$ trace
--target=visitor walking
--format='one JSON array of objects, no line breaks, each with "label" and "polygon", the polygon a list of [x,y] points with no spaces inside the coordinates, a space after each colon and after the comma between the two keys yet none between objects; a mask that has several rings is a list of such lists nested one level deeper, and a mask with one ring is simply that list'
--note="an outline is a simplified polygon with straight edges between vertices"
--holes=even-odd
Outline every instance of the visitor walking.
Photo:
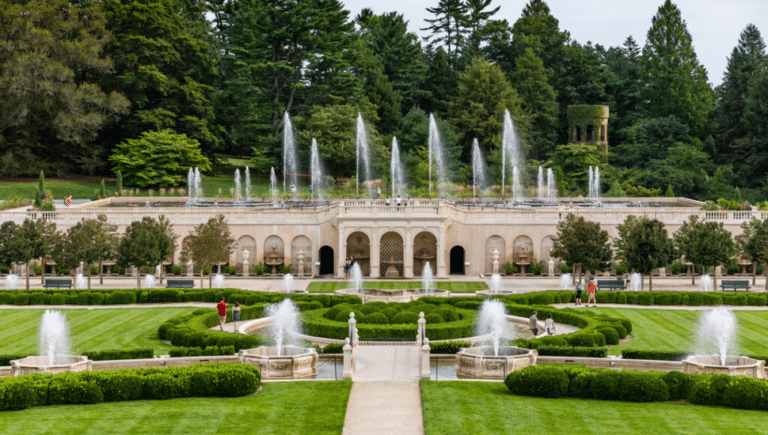
[{"label": "visitor walking", "polygon": [[386,197],[386,203],[385,201],[386,206],[390,206],[390,198],[388,197]]},{"label": "visitor walking", "polygon": [[552,336],[556,335],[556,332],[553,319],[552,317],[552,313],[549,313],[545,322],[545,326],[546,334]]},{"label": "visitor walking", "polygon": [[220,301],[217,305],[217,308],[220,321],[220,328],[222,332],[223,330],[223,326],[226,321],[227,312],[226,314],[227,305],[223,296]]},{"label": "visitor walking", "polygon": [[582,303],[581,298],[582,290],[582,285],[580,280],[576,283],[575,292],[576,296],[575,301],[575,305],[581,305]]},{"label": "visitor walking", "polygon": [[381,198],[381,188],[379,187],[377,187],[377,194],[376,198],[379,199]]},{"label": "visitor walking", "polygon": [[530,327],[532,332],[535,338],[538,334],[538,321],[537,316],[538,312],[537,311],[533,311],[532,316],[529,318],[530,322]]},{"label": "visitor walking", "polygon": [[349,277],[349,272],[351,265],[351,257],[347,257],[345,260],[344,265],[344,275],[345,279],[348,279]]},{"label": "visitor walking", "polygon": [[596,307],[596,298],[595,296],[596,286],[594,281],[590,281],[588,289],[588,299],[587,306],[589,306],[590,302],[591,300],[594,306]]},{"label": "visitor walking", "polygon": [[235,302],[235,306],[232,310],[232,316],[234,324],[235,331],[237,331],[237,324],[241,319],[241,308],[239,302]]},{"label": "visitor walking", "polygon": [[398,194],[396,198],[396,206],[401,206],[401,198],[399,194]]}]

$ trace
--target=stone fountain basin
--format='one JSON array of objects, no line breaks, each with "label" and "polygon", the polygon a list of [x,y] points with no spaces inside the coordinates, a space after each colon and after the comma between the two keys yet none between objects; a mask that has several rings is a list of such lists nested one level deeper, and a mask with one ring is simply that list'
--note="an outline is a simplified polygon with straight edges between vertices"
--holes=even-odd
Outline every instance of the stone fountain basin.
[{"label": "stone fountain basin", "polygon": [[361,288],[358,293],[354,288],[335,290],[334,293],[340,295],[357,295],[361,297],[364,303],[376,301],[388,302],[409,302],[424,296],[443,297],[447,297],[451,296],[451,292],[446,290],[438,289],[433,289],[428,293],[424,288],[414,289],[383,289]]},{"label": "stone fountain basin", "polygon": [[475,291],[476,295],[481,296],[507,295],[513,294],[517,294],[517,292],[512,290],[501,290],[497,292],[493,292],[492,290],[488,289],[486,290]]},{"label": "stone fountain basin", "polygon": [[708,374],[726,374],[732,376],[744,376],[763,379],[766,378],[765,369],[765,361],[741,356],[726,356],[725,361],[725,365],[721,365],[721,357],[717,355],[706,355],[702,356],[692,356],[682,361],[683,367],[683,372],[693,374],[707,373]]},{"label": "stone fountain basin", "polygon": [[314,348],[308,348],[289,346],[283,346],[280,357],[277,354],[277,348],[273,346],[262,346],[257,348],[241,350],[238,354],[239,360],[241,362],[253,365],[260,369],[262,379],[293,379],[313,377],[317,375],[317,368],[318,354]]},{"label": "stone fountain basin", "polygon": [[463,349],[457,353],[457,377],[462,378],[487,379],[505,379],[507,375],[513,371],[536,364],[538,352],[532,349],[525,349],[514,346],[499,346],[499,356],[495,355],[493,346],[479,346]]},{"label": "stone fountain basin", "polygon": [[11,376],[17,376],[36,373],[53,374],[68,372],[74,372],[91,371],[92,363],[86,356],[62,355],[64,356],[56,356],[54,360],[54,364],[50,364],[50,360],[48,356],[31,356],[17,360],[11,360]]}]

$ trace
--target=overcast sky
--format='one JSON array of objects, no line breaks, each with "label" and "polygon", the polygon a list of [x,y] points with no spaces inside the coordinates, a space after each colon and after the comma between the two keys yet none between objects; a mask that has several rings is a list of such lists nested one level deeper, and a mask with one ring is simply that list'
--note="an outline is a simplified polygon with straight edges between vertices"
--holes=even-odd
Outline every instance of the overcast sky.
[{"label": "overcast sky", "polygon": [[[757,25],[765,41],[768,30],[768,0],[675,0],[693,40],[694,48],[700,61],[708,71],[708,80],[716,86],[721,83],[728,57],[738,42],[739,35],[748,23]],[[547,0],[554,17],[559,20],[560,29],[569,31],[572,38],[581,43],[591,41],[607,47],[621,45],[630,34],[642,48],[645,43],[645,38],[652,20],[663,0]],[[423,37],[425,33],[418,29],[428,26],[424,19],[433,17],[425,9],[437,5],[439,0],[341,0],[353,18],[364,8],[371,8],[376,14],[396,10],[409,21],[409,30]],[[527,0],[493,0],[492,7],[502,6],[493,19],[507,19],[511,25],[519,18]]]}]

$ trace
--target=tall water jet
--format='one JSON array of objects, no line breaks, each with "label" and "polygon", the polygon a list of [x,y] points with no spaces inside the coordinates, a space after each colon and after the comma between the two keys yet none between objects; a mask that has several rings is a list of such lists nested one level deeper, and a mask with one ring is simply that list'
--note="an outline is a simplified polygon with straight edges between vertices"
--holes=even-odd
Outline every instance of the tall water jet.
[{"label": "tall water jet", "polygon": [[702,313],[696,333],[696,353],[700,355],[720,355],[721,365],[725,365],[726,355],[736,353],[737,320],[731,309],[723,306],[719,306],[714,309]]},{"label": "tall water jet", "polygon": [[501,293],[501,278],[500,274],[493,274],[491,278],[491,291],[493,294],[497,294]]},{"label": "tall water jet", "polygon": [[497,357],[499,353],[499,348],[501,340],[506,340],[510,339],[509,332],[506,309],[503,303],[495,299],[486,299],[481,306],[478,315],[478,321],[476,327],[476,335],[480,336],[485,335],[490,335],[493,344],[494,354]]},{"label": "tall water jet", "polygon": [[277,182],[274,167],[271,167],[270,176],[270,195],[273,202],[274,203],[276,203],[278,194],[277,187]]},{"label": "tall water jet", "polygon": [[148,273],[145,275],[144,282],[144,288],[151,289],[151,288],[155,288],[156,282],[154,275]]},{"label": "tall water jet", "polygon": [[523,198],[522,185],[520,179],[520,175],[517,166],[513,166],[512,170],[513,176],[511,193],[514,200],[522,200]]},{"label": "tall water jet", "polygon": [[81,273],[80,273],[76,275],[75,282],[75,288],[78,289],[86,289],[87,287],[87,278]]},{"label": "tall water jet", "polygon": [[481,196],[484,190],[487,186],[485,164],[482,154],[480,150],[478,141],[476,138],[473,140],[472,157],[473,189],[473,199],[476,195],[476,191],[480,190]]},{"label": "tall water jet", "polygon": [[250,176],[249,167],[246,166],[245,171],[245,198],[246,202],[250,201],[251,199],[252,192],[251,187],[251,180]]},{"label": "tall water jet", "polygon": [[600,188],[600,176],[599,167],[595,167],[594,174],[594,186],[593,184],[594,199],[599,201],[600,195],[601,195]]},{"label": "tall water jet", "polygon": [[593,180],[594,182],[593,170],[592,166],[589,166],[588,171],[588,198],[591,199],[593,198]]},{"label": "tall water jet", "polygon": [[397,138],[393,136],[391,151],[391,163],[390,167],[392,188],[391,190],[391,194],[393,198],[397,196],[404,196],[404,177],[403,166],[398,145]]},{"label": "tall water jet", "polygon": [[552,202],[556,200],[557,196],[557,190],[556,183],[554,178],[552,169],[548,167],[547,172],[547,201]]},{"label": "tall water jet", "polygon": [[358,113],[356,128],[356,178],[357,188],[356,194],[359,198],[360,170],[360,165],[361,159],[363,164],[364,177],[363,182],[368,181],[370,174],[369,149],[369,145],[366,128],[362,115]]},{"label": "tall water jet", "polygon": [[284,122],[283,131],[283,192],[285,196],[286,192],[286,183],[290,180],[291,187],[298,187],[298,159],[294,137],[294,133],[290,116],[287,111],[284,114],[283,124]]},{"label": "tall water jet", "polygon": [[712,280],[711,276],[707,274],[700,277],[700,281],[699,285],[700,291],[704,292],[713,290]]},{"label": "tall water jet", "polygon": [[355,289],[355,294],[359,294],[362,286],[362,279],[363,281],[362,271],[358,263],[356,261],[352,266],[350,270],[350,279],[354,289]]},{"label": "tall water jet", "polygon": [[439,129],[434,118],[433,114],[430,114],[429,121],[428,159],[429,173],[429,189],[430,197],[432,194],[432,167],[433,161],[436,169],[437,196],[442,196],[446,180],[443,145]]},{"label": "tall water jet", "polygon": [[640,291],[642,288],[643,279],[641,274],[637,273],[632,273],[630,276],[629,289],[632,291]]},{"label": "tall water jet", "polygon": [[433,277],[433,273],[429,262],[425,262],[422,272],[422,287],[425,293],[429,294],[433,293],[434,289]]},{"label": "tall water jet", "polygon": [[194,202],[196,198],[195,187],[196,187],[195,182],[195,175],[194,168],[190,167],[187,177],[187,188],[188,202],[190,203]]},{"label": "tall water jet", "polygon": [[195,201],[199,201],[201,200],[204,193],[202,190],[202,182],[200,173],[199,168],[195,167],[194,174],[195,196]]},{"label": "tall water jet", "polygon": [[560,278],[559,287],[560,290],[570,290],[571,288],[572,276],[570,273],[563,273]]},{"label": "tall water jet", "polygon": [[70,354],[69,330],[65,315],[59,311],[47,309],[43,314],[40,325],[39,340],[39,354],[48,358],[48,365],[53,365],[61,363],[61,358]]},{"label": "tall water jet", "polygon": [[8,290],[14,290],[18,282],[19,276],[20,275],[13,274],[9,274],[6,276],[5,287]]},{"label": "tall water jet", "polygon": [[311,183],[311,196],[317,195],[318,199],[321,199],[322,195],[322,168],[316,139],[312,138],[310,163]]},{"label": "tall water jet", "polygon": [[521,146],[519,142],[512,118],[508,110],[505,110],[502,137],[502,183],[501,188],[502,196],[505,189],[505,176],[507,166],[514,167],[520,165],[522,156]]},{"label": "tall water jet", "polygon": [[237,170],[236,168],[234,182],[235,180],[235,199],[238,204],[241,200],[241,189],[242,185],[241,181],[240,172],[238,168]]},{"label": "tall water jet", "polygon": [[538,186],[537,190],[538,200],[541,201],[545,200],[546,197],[544,189],[545,189],[544,184],[544,174],[543,167],[539,166],[538,170],[537,185]]},{"label": "tall water jet", "polygon": [[214,288],[220,289],[224,289],[225,287],[225,276],[219,272],[213,278],[213,284]]},{"label": "tall water jet", "polygon": [[276,343],[277,356],[281,356],[283,349],[292,339],[292,337],[301,332],[301,317],[297,306],[289,299],[285,299],[278,304],[267,305],[267,315],[272,319],[272,335]]},{"label": "tall water jet", "polygon": [[289,273],[284,275],[282,285],[283,283],[283,291],[286,293],[292,293],[294,288],[294,278],[292,274]]}]

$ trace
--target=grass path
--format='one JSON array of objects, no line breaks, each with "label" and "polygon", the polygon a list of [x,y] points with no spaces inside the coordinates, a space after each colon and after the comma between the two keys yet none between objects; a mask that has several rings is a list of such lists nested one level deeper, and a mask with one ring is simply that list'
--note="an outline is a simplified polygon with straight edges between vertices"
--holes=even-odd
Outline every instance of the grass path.
[{"label": "grass path", "polygon": [[[695,339],[695,333],[702,311],[682,310],[631,309],[626,308],[589,308],[589,310],[612,316],[629,318],[633,325],[633,338],[628,343],[610,348],[609,355],[620,355],[622,349],[635,349],[681,351],[694,351]],[[768,337],[763,333],[768,324],[768,311],[738,311],[733,312],[738,319],[738,353],[750,355],[768,355]]]},{"label": "grass path", "polygon": [[[61,310],[66,315],[70,330],[72,352],[78,354],[85,351],[129,348],[152,347],[157,355],[166,354],[172,347],[162,342],[157,336],[157,328],[164,322],[180,313],[193,311],[199,308],[185,308],[177,307],[175,308],[124,308],[91,310],[85,309],[67,309]],[[39,323],[44,310],[33,309],[13,310],[0,310],[0,354],[36,354],[38,347]]]},{"label": "grass path", "polygon": [[546,399],[511,395],[502,382],[448,382],[422,381],[421,385],[425,430],[426,435],[501,434],[515,433],[558,434],[736,434],[768,434],[768,427],[765,423],[768,413],[757,411],[748,411],[674,403],[638,403],[573,399]]},{"label": "grass path", "polygon": [[193,434],[197,435],[216,434],[278,434],[282,435],[305,434],[323,435],[340,434],[342,430],[351,383],[347,381],[268,383],[263,385],[263,390],[255,395],[237,398],[190,398],[159,401],[142,401],[107,403],[103,404],[41,407],[20,411],[0,412],[0,434],[115,434]]},{"label": "grass path", "polygon": [[[434,283],[436,288],[458,293],[472,293],[481,290],[489,289],[486,283],[480,281],[476,282],[464,281],[459,282],[443,281],[438,281]],[[363,281],[363,288],[389,289],[414,289],[423,287],[421,281]],[[308,285],[308,293],[329,293],[341,289],[349,288],[350,284],[346,282],[313,282]]]}]

